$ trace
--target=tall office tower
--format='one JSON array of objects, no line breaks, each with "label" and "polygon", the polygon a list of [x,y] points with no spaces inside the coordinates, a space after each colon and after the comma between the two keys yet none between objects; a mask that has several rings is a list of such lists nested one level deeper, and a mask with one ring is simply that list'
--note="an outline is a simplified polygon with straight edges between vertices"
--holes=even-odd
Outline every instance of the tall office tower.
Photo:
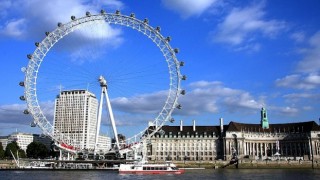
[{"label": "tall office tower", "polygon": [[95,95],[89,91],[83,90],[72,90],[70,91],[62,91],[57,97],[55,102],[54,125],[54,129],[55,133],[61,133],[69,138],[66,143],[71,144],[81,149],[94,149],[95,145],[96,129],[97,125],[97,121],[98,101]]}]

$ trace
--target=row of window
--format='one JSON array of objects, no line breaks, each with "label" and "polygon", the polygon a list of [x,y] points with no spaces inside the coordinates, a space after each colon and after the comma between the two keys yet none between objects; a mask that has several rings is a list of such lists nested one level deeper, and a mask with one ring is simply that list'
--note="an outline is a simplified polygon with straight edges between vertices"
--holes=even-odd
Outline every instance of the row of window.
[{"label": "row of window", "polygon": [[170,150],[210,150],[214,148],[212,147],[213,148],[209,147],[208,148],[206,147],[195,147],[197,148],[191,147],[192,148],[186,147],[177,147],[171,148],[173,147],[167,148],[168,147],[164,148],[159,148],[159,146],[156,150],[158,151],[163,150],[167,151]]},{"label": "row of window", "polygon": [[169,156],[167,155],[172,156],[172,155],[175,156],[189,156],[191,155],[192,156],[201,154],[199,155],[204,156],[209,156],[207,155],[212,156],[213,154],[213,152],[211,151],[209,152],[156,152],[156,155],[159,156],[159,155],[162,156]]}]

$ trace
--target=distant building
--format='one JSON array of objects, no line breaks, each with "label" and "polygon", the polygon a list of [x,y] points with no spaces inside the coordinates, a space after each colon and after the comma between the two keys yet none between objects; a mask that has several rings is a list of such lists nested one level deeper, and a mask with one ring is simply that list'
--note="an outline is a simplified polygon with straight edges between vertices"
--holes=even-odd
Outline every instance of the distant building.
[{"label": "distant building", "polygon": [[33,135],[28,133],[25,133],[17,132],[12,134],[8,136],[9,143],[13,141],[16,141],[19,147],[26,152],[27,147],[32,141],[33,143]]},{"label": "distant building", "polygon": [[40,134],[33,134],[33,142],[39,142],[45,145],[48,150],[52,149],[51,148],[52,142],[53,142],[51,138],[42,134],[38,135]]},{"label": "distant building", "polygon": [[7,144],[11,143],[13,141],[17,142],[18,146],[23,150],[26,152],[27,147],[30,143],[35,142],[40,142],[44,144],[47,148],[49,151],[50,149],[50,148],[52,140],[49,138],[48,137],[36,134],[25,133],[19,132],[15,132],[8,136],[0,136],[0,142],[1,142],[4,149],[6,148]]},{"label": "distant building", "polygon": [[0,143],[2,144],[4,151],[6,147],[8,143],[8,140],[9,142],[8,136],[0,136]]},{"label": "distant building", "polygon": [[107,153],[111,148],[111,138],[107,136],[101,135],[100,136],[99,134],[98,139],[97,151],[101,154]]},{"label": "distant building", "polygon": [[223,125],[223,119],[220,119],[220,126],[196,126],[194,121],[192,126],[183,126],[181,121],[180,126],[163,126],[162,131],[158,132],[151,138],[151,142],[148,147],[147,154],[149,160],[167,160],[165,159],[180,161],[186,160],[197,161],[208,161],[220,159],[229,160],[235,155],[240,158],[259,159],[263,160],[268,158],[294,159],[298,160],[301,159],[309,160],[314,159],[320,159],[320,126],[314,121],[296,123],[276,124],[269,124],[267,116],[266,109],[262,107],[261,114],[261,119],[260,124],[251,124],[231,122],[227,125]]}]

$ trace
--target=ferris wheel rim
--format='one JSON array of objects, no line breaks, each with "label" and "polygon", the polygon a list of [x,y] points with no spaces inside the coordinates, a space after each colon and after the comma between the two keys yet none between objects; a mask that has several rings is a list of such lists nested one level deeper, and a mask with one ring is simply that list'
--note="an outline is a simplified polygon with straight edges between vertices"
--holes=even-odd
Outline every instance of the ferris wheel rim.
[{"label": "ferris wheel rim", "polygon": [[[40,68],[42,61],[45,59],[46,55],[55,44],[76,29],[79,29],[87,23],[92,22],[105,21],[106,23],[119,25],[129,27],[145,35],[155,43],[163,54],[168,65],[170,80],[169,93],[160,113],[154,118],[153,123],[155,127],[147,136],[149,137],[158,131],[169,119],[174,109],[178,106],[178,98],[181,93],[180,84],[181,79],[180,68],[180,62],[178,61],[176,56],[177,50],[172,48],[169,43],[170,39],[162,36],[158,27],[154,28],[150,26],[147,19],[142,20],[136,19],[134,15],[127,16],[119,13],[119,10],[115,13],[104,13],[103,10],[100,14],[94,15],[87,13],[84,17],[77,19],[73,16],[71,17],[71,21],[64,24],[58,22],[58,27],[51,32],[46,32],[46,36],[40,43],[36,43],[36,48],[32,55],[28,55],[29,62],[25,72],[25,81],[24,79],[25,87],[24,95],[27,103],[27,107],[29,112],[38,126],[42,130],[44,134],[49,136],[58,143],[64,143],[64,135],[61,133],[54,132],[53,127],[47,119],[42,110],[37,97],[37,83],[38,71]],[[148,127],[132,137],[127,139],[128,143],[137,139],[145,138],[145,134],[148,130]]]}]

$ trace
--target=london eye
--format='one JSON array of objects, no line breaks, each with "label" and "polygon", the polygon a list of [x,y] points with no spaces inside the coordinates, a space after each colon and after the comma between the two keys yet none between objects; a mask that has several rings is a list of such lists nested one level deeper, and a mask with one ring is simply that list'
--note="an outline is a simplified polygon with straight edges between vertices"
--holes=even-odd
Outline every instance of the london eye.
[{"label": "london eye", "polygon": [[[170,42],[171,38],[162,35],[160,26],[152,27],[148,19],[138,20],[134,14],[124,15],[117,11],[111,14],[102,10],[96,15],[87,12],[84,17],[78,18],[71,16],[71,21],[66,23],[58,23],[56,28],[52,31],[43,33],[45,36],[43,40],[35,43],[35,49],[32,53],[27,55],[28,63],[24,69],[25,79],[18,84],[24,88],[24,95],[19,98],[26,101],[27,109],[23,113],[30,114],[33,118],[32,126],[38,126],[45,135],[50,137],[59,148],[71,152],[76,152],[80,150],[75,148],[79,142],[75,142],[65,133],[54,130],[53,122],[54,116],[54,100],[60,91],[74,89],[86,89],[98,95],[103,87],[108,86],[108,92],[113,105],[117,124],[119,116],[135,124],[134,120],[140,117],[129,117],[128,114],[137,114],[141,112],[147,112],[153,116],[150,123],[151,127],[144,124],[142,129],[126,139],[126,144],[134,144],[147,139],[161,130],[163,125],[174,120],[172,116],[173,110],[182,108],[178,101],[179,96],[186,93],[180,86],[181,80],[186,80],[186,76],[180,73],[180,68],[184,65],[183,61],[178,60],[177,55],[180,49],[171,47]],[[115,44],[123,39],[112,39],[112,35],[123,31],[115,28],[130,29],[129,34],[133,33],[135,38],[127,40],[122,44],[132,44],[128,48],[124,47],[118,48]],[[139,100],[146,96],[153,99],[149,106],[139,106]],[[151,51],[145,51],[146,47],[140,46],[140,41],[149,46],[153,46]],[[125,113],[125,102],[130,102],[130,111]],[[109,83],[101,86],[105,79]],[[100,85],[96,80],[100,78]],[[83,51],[78,51],[78,47]]]}]

